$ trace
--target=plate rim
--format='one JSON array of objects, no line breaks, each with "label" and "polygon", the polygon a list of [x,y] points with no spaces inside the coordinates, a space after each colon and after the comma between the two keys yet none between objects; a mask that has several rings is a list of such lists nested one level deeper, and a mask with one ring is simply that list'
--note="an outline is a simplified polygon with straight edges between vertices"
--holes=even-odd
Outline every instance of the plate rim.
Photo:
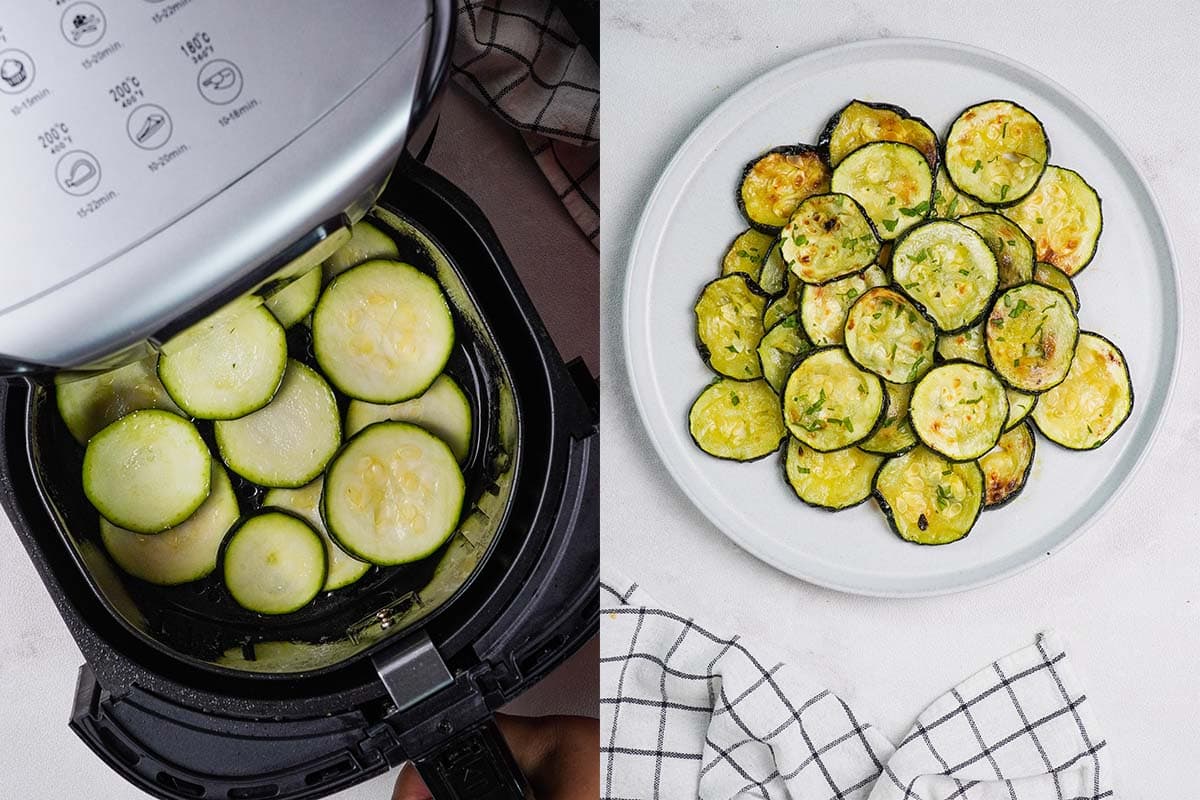
[{"label": "plate rim", "polygon": [[[621,334],[626,376],[642,426],[655,449],[656,456],[693,506],[726,538],[771,568],[816,586],[852,595],[898,599],[953,595],[998,583],[1027,570],[1075,542],[1112,508],[1140,470],[1156,443],[1174,400],[1181,358],[1184,308],[1176,249],[1159,200],[1136,160],[1100,115],[1068,89],[1036,69],[995,51],[956,41],[924,37],[884,37],[852,41],[810,51],[783,62],[737,88],[717,104],[679,144],[659,176],[640,213],[626,261],[621,300]],[[739,102],[782,72],[797,69],[807,63],[844,55],[898,47],[910,47],[924,56],[931,51],[947,51],[998,64],[1037,81],[1075,104],[1125,161],[1149,201],[1149,208],[1165,245],[1171,281],[1174,287],[1174,338],[1168,343],[1172,350],[1162,405],[1134,462],[1118,482],[1116,487],[1076,529],[1049,547],[1045,556],[1033,555],[1009,567],[976,578],[925,589],[878,589],[842,582],[804,570],[774,563],[772,554],[754,540],[727,529],[712,516],[699,492],[680,478],[669,454],[671,450],[650,422],[648,402],[639,383],[631,333],[636,321],[632,302],[638,272],[634,268],[644,246],[651,217],[675,172],[686,166],[685,155]]]}]

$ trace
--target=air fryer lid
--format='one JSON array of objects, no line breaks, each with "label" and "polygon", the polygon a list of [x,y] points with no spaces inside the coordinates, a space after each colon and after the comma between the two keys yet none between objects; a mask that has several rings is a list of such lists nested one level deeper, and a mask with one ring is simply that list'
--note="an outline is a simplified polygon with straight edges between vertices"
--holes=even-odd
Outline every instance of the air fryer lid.
[{"label": "air fryer lid", "polygon": [[254,2],[74,4],[14,3],[6,11],[0,54],[0,91],[13,116],[0,133],[0,165],[9,191],[0,194],[0,230],[4,231],[5,256],[0,272],[0,371],[86,365],[151,337],[187,309],[239,294],[264,263],[332,219],[360,217],[374,199],[402,148],[416,104],[421,106],[449,37],[448,1],[361,0],[336,10],[320,0],[258,0]]}]

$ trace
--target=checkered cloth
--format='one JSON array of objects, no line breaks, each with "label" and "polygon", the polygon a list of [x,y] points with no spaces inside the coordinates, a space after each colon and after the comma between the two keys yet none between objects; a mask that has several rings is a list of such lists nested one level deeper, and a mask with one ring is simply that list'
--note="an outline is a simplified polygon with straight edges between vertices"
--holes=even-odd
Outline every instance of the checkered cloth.
[{"label": "checkered cloth", "polygon": [[451,65],[455,79],[509,124],[519,129],[538,165],[584,234],[598,248],[599,235],[599,123],[600,99],[598,66],[551,0],[460,0],[456,42]]},{"label": "checkered cloth", "polygon": [[711,632],[689,619],[656,606],[633,582],[607,574],[601,585],[602,655],[601,662],[602,800],[644,800],[762,798],[769,800],[1100,800],[1114,796],[1107,748],[1057,637],[1040,634],[1033,645],[994,662],[930,705],[897,748],[841,699],[787,665],[765,657],[764,649]]}]

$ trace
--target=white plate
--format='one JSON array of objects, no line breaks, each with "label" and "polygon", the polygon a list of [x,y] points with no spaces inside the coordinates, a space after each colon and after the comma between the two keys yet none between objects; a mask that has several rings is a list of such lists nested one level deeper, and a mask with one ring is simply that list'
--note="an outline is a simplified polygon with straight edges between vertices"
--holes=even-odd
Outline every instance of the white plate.
[{"label": "white plate", "polygon": [[[1128,155],[1101,121],[1077,99],[1044,76],[999,55],[958,44],[920,39],[891,39],[855,43],[813,53],[765,74],[722,103],[682,145],[656,186],[640,222],[629,261],[624,298],[625,355],[637,404],[651,439],[675,480],[707,517],[737,544],[775,567],[811,582],[847,592],[887,596],[931,595],[967,589],[1007,577],[1066,546],[1113,501],[1150,446],[1172,387],[1179,344],[1179,298],[1172,246],[1154,199]],[[689,439],[686,420],[691,401],[712,377],[695,350],[693,304],[703,284],[718,275],[721,256],[734,236],[747,226],[733,200],[744,163],[773,145],[815,141],[829,116],[852,98],[900,104],[942,133],[959,111],[973,103],[992,98],[1013,99],[1042,119],[1052,145],[1051,161],[1080,171],[1103,198],[1104,227],[1095,259],[1078,277],[1081,328],[1103,333],[1121,346],[1130,366],[1136,399],[1131,419],[1102,449],[1084,453],[1067,452],[1039,436],[1035,464],[1023,494],[1007,506],[984,514],[966,540],[937,548],[905,543],[890,531],[874,501],[835,514],[803,506],[783,480],[777,456],[744,465],[705,456]]]}]

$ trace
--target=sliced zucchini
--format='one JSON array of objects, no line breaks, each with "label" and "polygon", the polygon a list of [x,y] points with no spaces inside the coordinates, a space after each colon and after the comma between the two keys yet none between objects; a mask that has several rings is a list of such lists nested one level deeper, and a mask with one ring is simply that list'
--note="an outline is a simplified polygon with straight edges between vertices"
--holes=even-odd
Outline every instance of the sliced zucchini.
[{"label": "sliced zucchini", "polygon": [[156,408],[183,414],[172,400],[159,380],[156,371],[156,356],[105,372],[81,376],[63,373],[55,377],[57,408],[71,435],[83,445],[96,433],[118,419],[136,410]]},{"label": "sliced zucchini", "polygon": [[1003,290],[1033,280],[1034,254],[1033,243],[1020,227],[1003,215],[993,212],[982,212],[961,217],[958,221],[974,230],[982,236],[995,255],[997,263],[999,288]]},{"label": "sliced zucchini", "polygon": [[1128,419],[1134,403],[1133,388],[1124,356],[1114,343],[1096,333],[1081,332],[1070,369],[1064,381],[1041,396],[1032,413],[1032,419],[1042,433],[1053,442],[1073,450],[1090,450],[1104,444]]},{"label": "sliced zucchini", "polygon": [[996,206],[1016,203],[1031,192],[1046,168],[1049,155],[1049,142],[1040,121],[1026,109],[1011,101],[993,100],[966,108],[952,123],[946,138],[944,160],[949,177],[959,191],[985,204]]},{"label": "sliced zucchini", "polygon": [[1029,283],[1007,290],[997,299],[985,323],[985,339],[990,363],[999,376],[1011,387],[1027,392],[1043,392],[1059,384],[1065,379],[1070,368],[1079,332],[1078,320],[1065,294],[1036,283]]},{"label": "sliced zucchini", "polygon": [[1046,170],[1034,190],[1020,203],[1004,212],[1027,233],[1034,242],[1038,261],[1049,262],[1071,277],[1077,275],[1094,257],[1103,224],[1100,196],[1078,173],[1066,168],[1050,165]]},{"label": "sliced zucchini", "polygon": [[988,207],[961,193],[955,188],[946,173],[944,166],[939,166],[935,176],[932,217],[953,219],[981,211],[989,211]]},{"label": "sliced zucchini", "polygon": [[835,511],[855,506],[865,501],[871,494],[876,473],[884,460],[882,456],[871,454],[853,446],[825,454],[807,447],[794,438],[790,438],[786,450],[784,469],[786,479],[799,498],[808,505]]},{"label": "sliced zucchini", "polygon": [[752,227],[767,233],[774,233],[784,226],[800,202],[812,195],[829,191],[830,174],[816,147],[801,144],[774,148],[747,164],[744,169],[738,195],[738,207]]},{"label": "sliced zucchini", "polygon": [[888,285],[888,278],[879,266],[871,266],[861,273],[822,285],[804,285],[801,290],[800,315],[802,327],[812,343],[817,346],[841,345],[844,341],[844,328],[849,309],[860,296],[871,288]]},{"label": "sliced zucchini", "polygon": [[770,249],[763,263],[757,282],[760,289],[772,298],[782,296],[794,282],[798,280],[789,270],[782,254],[781,240],[776,239]]},{"label": "sliced zucchini", "polygon": [[845,157],[833,172],[831,191],[848,195],[860,204],[873,224],[879,238],[885,240],[895,239],[928,216],[932,200],[933,178],[929,164],[919,150],[907,144],[891,142],[877,142],[864,145]]},{"label": "sliced zucchini", "polygon": [[692,439],[702,451],[718,458],[737,461],[752,461],[775,452],[787,433],[782,420],[779,399],[766,382],[761,380],[747,382],[731,381],[718,378],[701,392],[689,410],[689,429]]},{"label": "sliced zucchini", "polygon": [[1009,413],[1005,425],[1005,431],[1007,432],[1013,429],[1028,417],[1037,404],[1039,395],[1027,393],[1006,386],[1006,395],[1009,407]]},{"label": "sliced zucchini", "polygon": [[887,460],[877,474],[875,482],[876,498],[893,531],[903,539],[917,544],[936,545],[954,542],[966,536],[974,525],[983,507],[983,473],[976,461],[952,462],[923,446],[918,446],[907,453]]},{"label": "sliced zucchini", "polygon": [[828,347],[812,351],[800,360],[786,382],[783,397],[783,417],[788,429],[801,443],[821,452],[829,452],[859,443],[870,436],[884,417],[887,399],[882,382],[877,376],[858,367],[842,347]]},{"label": "sliced zucchini", "polygon": [[285,329],[299,322],[309,315],[315,306],[319,297],[323,280],[322,269],[317,266],[275,292],[265,300],[265,306]]},{"label": "sliced zucchini", "polygon": [[885,382],[884,387],[888,396],[887,407],[883,421],[877,430],[869,437],[859,444],[859,448],[867,452],[882,455],[894,455],[906,452],[919,442],[912,428],[909,416],[909,407],[913,389],[915,384],[897,384]]},{"label": "sliced zucchini", "polygon": [[985,489],[985,508],[995,508],[1011,501],[1024,487],[1031,469],[1035,452],[1035,438],[1028,424],[1023,424],[1005,433],[994,448],[979,459],[979,465],[983,472]]},{"label": "sliced zucchini", "polygon": [[287,362],[287,345],[285,330],[266,307],[260,306],[238,316],[187,348],[159,356],[158,375],[173,400],[189,415],[204,419],[234,419],[258,410],[270,402],[280,384]]},{"label": "sliced zucchini", "polygon": [[352,436],[369,425],[384,420],[404,421],[415,424],[440,438],[449,446],[459,462],[465,462],[469,454],[472,434],[472,412],[469,400],[458,384],[449,375],[441,374],[421,397],[391,405],[377,405],[355,400],[350,402],[346,415],[346,437]]},{"label": "sliced zucchini", "polygon": [[858,365],[893,383],[913,383],[933,366],[937,335],[933,325],[908,299],[890,287],[876,287],[868,290],[857,299],[848,312],[844,330],[845,346],[850,355]]},{"label": "sliced zucchini", "polygon": [[996,258],[982,236],[959,222],[944,220],[934,220],[913,229],[896,244],[892,261],[893,282],[918,304],[943,332],[954,333],[976,324],[987,311],[998,284],[998,270]]},{"label": "sliced zucchini", "polygon": [[1078,292],[1071,278],[1061,270],[1054,266],[1045,262],[1037,262],[1035,266],[1033,280],[1038,283],[1058,290],[1066,296],[1073,310],[1078,313],[1080,305]]},{"label": "sliced zucchini", "polygon": [[758,352],[763,376],[774,391],[780,392],[796,359],[814,348],[801,330],[797,314],[792,314],[782,320],[765,333],[758,347]]},{"label": "sliced zucchini", "polygon": [[157,409],[146,409],[130,413],[103,429],[89,440],[83,462],[83,488],[88,499],[104,517],[116,525],[137,533],[154,534],[178,525],[191,516],[209,495],[212,459],[207,446],[192,423],[173,413]]},{"label": "sliced zucchini", "polygon": [[434,552],[456,531],[465,495],[465,480],[451,451],[440,439],[410,423],[386,421],[370,426],[353,437],[330,464],[325,480],[322,514],[329,532],[343,549],[359,558],[383,567],[421,560]]},{"label": "sliced zucchini", "polygon": [[851,198],[843,194],[822,194],[809,197],[801,203],[781,233],[781,255],[792,273],[806,284],[823,284],[844,276],[860,272],[875,262],[879,253],[880,245],[862,208]]},{"label": "sliced zucchini", "polygon": [[394,403],[422,394],[443,370],[455,343],[454,321],[439,283],[413,266],[393,261],[372,260],[340,274],[325,289],[312,316],[314,356],[331,383],[350,397],[376,403]]},{"label": "sliced zucchini", "polygon": [[1009,412],[1005,387],[992,371],[985,367],[968,362],[947,362],[931,370],[916,384],[910,402],[909,414],[914,432],[924,445],[951,461],[967,461],[977,459],[994,447],[1004,431]]},{"label": "sliced zucchini", "polygon": [[308,605],[320,592],[326,580],[327,566],[326,548],[320,537],[306,521],[295,515],[275,509],[265,509],[245,519],[230,535],[223,552],[223,576],[226,587],[233,599],[243,608],[264,615],[280,615],[292,613]]},{"label": "sliced zucchini", "polygon": [[747,275],[753,280],[757,282],[764,262],[775,241],[775,237],[749,227],[735,238],[723,259],[721,274],[726,275],[740,272]]},{"label": "sliced zucchini", "polygon": [[753,380],[762,377],[757,348],[764,333],[763,320],[767,299],[744,275],[734,274],[713,280],[704,287],[694,307],[696,317],[698,348],[702,357],[715,372],[738,380]]},{"label": "sliced zucchini", "polygon": [[209,495],[193,514],[180,524],[157,534],[140,534],[118,527],[102,517],[100,521],[100,533],[107,552],[121,569],[132,576],[156,585],[173,586],[204,579],[215,570],[222,541],[240,516],[238,501],[227,473],[217,461],[212,460]]},{"label": "sliced zucchini", "polygon": [[270,403],[262,409],[239,419],[217,421],[214,426],[216,441],[223,460],[234,472],[262,486],[295,488],[307,484],[321,473],[341,444],[341,429],[338,409],[333,391],[320,375],[300,362],[290,359],[280,388]]},{"label": "sliced zucchini", "polygon": [[830,165],[835,167],[850,153],[865,144],[878,141],[899,142],[911,145],[922,153],[932,169],[936,168],[938,156],[938,144],[936,135],[927,123],[898,106],[880,103],[869,103],[855,99],[839,110],[828,122],[818,144],[826,150]]},{"label": "sliced zucchini", "polygon": [[379,259],[394,260],[399,258],[399,250],[393,239],[368,221],[363,220],[351,226],[351,239],[330,256],[324,263],[324,270],[327,279],[331,279],[343,272],[366,261]]},{"label": "sliced zucchini", "polygon": [[987,353],[983,325],[979,324],[954,334],[945,334],[939,335],[937,343],[937,354],[943,361],[964,360],[983,365],[987,365]]},{"label": "sliced zucchini", "polygon": [[322,538],[326,550],[327,564],[327,574],[321,590],[327,592],[346,587],[360,580],[372,566],[347,554],[330,537],[321,518],[321,500],[325,480],[321,477],[303,487],[296,489],[271,489],[264,498],[264,506],[288,511],[304,519]]},{"label": "sliced zucchini", "polygon": [[796,280],[795,285],[791,286],[785,294],[769,302],[763,313],[763,325],[765,331],[773,327],[784,318],[797,312],[799,308],[799,296],[803,284]]}]

